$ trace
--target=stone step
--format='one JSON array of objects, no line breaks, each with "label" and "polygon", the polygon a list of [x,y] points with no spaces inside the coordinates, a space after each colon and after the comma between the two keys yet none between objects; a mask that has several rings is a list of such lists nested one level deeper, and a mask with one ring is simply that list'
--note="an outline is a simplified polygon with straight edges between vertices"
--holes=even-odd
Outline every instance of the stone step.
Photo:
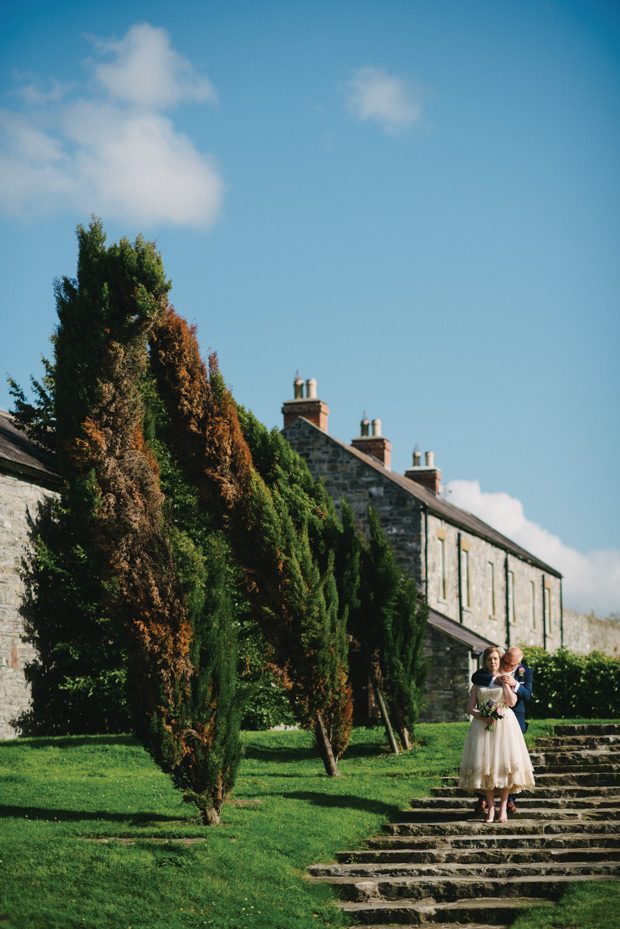
[{"label": "stone step", "polygon": [[[489,847],[486,843],[470,848],[456,847],[450,850],[438,850],[434,848],[379,848],[353,851],[343,851],[336,854],[337,862],[344,864],[370,864],[374,863],[388,865],[405,863],[414,864],[424,864],[454,863],[468,866],[513,863],[544,862],[556,862],[565,865],[574,862],[591,862],[600,861],[620,863],[620,842],[616,841],[616,847],[590,846],[578,846],[565,848],[535,847],[514,847],[504,839],[501,846]],[[573,841],[579,837],[573,836]]]},{"label": "stone step", "polygon": [[363,903],[353,902],[340,904],[340,909],[349,914],[354,915],[359,923],[379,929],[385,929],[385,924],[418,929],[437,929],[457,926],[463,929],[463,923],[480,927],[479,917],[484,921],[485,925],[493,925],[494,929],[513,922],[522,907],[551,906],[549,899],[529,897],[512,899],[498,898],[472,899],[439,904],[432,901],[421,903],[413,901]]},{"label": "stone step", "polygon": [[383,824],[384,833],[403,836],[425,835],[449,837],[463,835],[515,834],[537,835],[546,834],[571,833],[577,830],[589,833],[620,834],[620,822],[604,818],[575,821],[575,819],[563,821],[559,819],[537,819],[529,818],[513,817],[506,823],[497,823],[487,824],[480,819],[456,820],[449,822],[396,822]]},{"label": "stone step", "polygon": [[[359,881],[376,881],[383,885],[387,882],[398,881],[402,878],[413,880],[437,879],[450,883],[456,879],[472,879],[472,863],[458,861],[430,863],[416,862],[358,862],[311,865],[309,872],[312,878],[330,883],[355,883]],[[620,876],[620,861],[599,860],[571,861],[568,868],[566,862],[552,861],[536,861],[516,862],[507,860],[491,863],[478,864],[475,868],[476,880],[481,881],[514,879],[515,881],[536,878],[580,875],[583,880],[588,880],[594,875],[607,875],[610,880],[617,880]],[[387,895],[384,888],[382,895]]]},{"label": "stone step", "polygon": [[[509,876],[498,880],[496,876],[490,878],[478,872],[473,876],[453,877],[438,876],[428,877],[375,877],[368,880],[342,877],[319,878],[310,876],[309,881],[339,886],[344,891],[351,902],[371,903],[380,900],[388,901],[405,900],[409,902],[423,902],[431,898],[437,902],[463,901],[468,899],[479,898],[534,896],[541,898],[557,899],[569,884],[585,880],[582,874],[568,874]],[[586,875],[588,881],[610,881],[610,873],[600,872]]]},{"label": "stone step", "polygon": [[544,752],[530,752],[530,758],[534,767],[542,767],[546,768],[550,765],[578,765],[585,767],[602,764],[618,765],[620,761],[620,753],[610,751],[606,749],[599,749],[595,750],[577,750],[571,751],[555,750]]},{"label": "stone step", "polygon": [[[558,822],[618,819],[618,808],[609,806],[594,806],[586,804],[584,808],[543,806],[541,805],[525,806],[525,799],[522,804],[517,802],[518,810],[516,814],[508,814],[513,818],[517,816],[530,820],[537,820]],[[469,807],[444,806],[437,808],[401,811],[399,818],[400,823],[437,824],[443,824],[467,821],[480,821],[484,814],[475,812]],[[496,821],[491,825],[497,825],[498,810],[496,810]]]},{"label": "stone step", "polygon": [[567,736],[562,738],[552,737],[544,737],[536,739],[535,746],[536,750],[551,749],[556,749],[560,748],[564,750],[575,749],[596,749],[606,746],[616,749],[620,749],[620,733],[619,735],[583,736]]},{"label": "stone step", "polygon": [[614,723],[612,724],[555,724],[554,731],[556,736],[591,735],[620,735],[620,723]]},{"label": "stone step", "polygon": [[[584,798],[593,799],[607,797],[617,797],[620,801],[620,784],[601,786],[562,786],[550,785],[542,786],[538,783],[533,787],[528,787],[526,792],[528,796],[544,796],[548,798],[567,798],[571,799]],[[473,798],[471,793],[457,787],[446,787],[431,787],[431,797],[444,798],[467,798],[470,802]],[[421,798],[415,798],[411,801],[414,805]]]},{"label": "stone step", "polygon": [[[440,922],[442,923],[435,923],[423,922],[425,923],[401,925],[399,929],[510,929],[509,925],[503,924],[473,923],[469,922],[465,924],[459,922],[457,927],[452,923]],[[382,924],[381,925],[373,924],[372,929],[393,929],[394,923],[390,925]],[[348,929],[357,929],[357,927],[350,926]],[[548,905],[548,900],[543,902]]]},{"label": "stone step", "polygon": [[[515,802],[520,809],[530,808],[555,810],[564,808],[574,810],[604,808],[620,810],[620,793],[613,795],[605,795],[596,794],[584,797],[574,797],[568,796],[550,797],[541,792],[533,795],[528,788],[523,794],[518,796]],[[469,811],[476,800],[470,793],[462,796],[454,796],[446,795],[422,798],[416,798],[411,801],[413,812],[421,810],[449,809],[465,811]]]},{"label": "stone step", "polygon": [[602,774],[613,775],[617,779],[620,775],[620,764],[599,763],[590,765],[581,763],[573,764],[556,764],[550,762],[544,765],[534,765],[534,772],[536,780],[543,774],[550,774],[563,776],[574,774],[581,774],[587,776],[596,776]]},{"label": "stone step", "polygon": [[[545,771],[536,773],[536,788],[543,788],[547,786],[567,787],[574,786],[596,787],[613,786],[620,786],[620,773],[600,773],[589,769],[582,772],[551,774]],[[441,778],[443,784],[448,787],[453,784],[455,790],[458,783],[458,775],[452,775]]]},{"label": "stone step", "polygon": [[507,831],[496,835],[490,830],[486,829],[481,833],[443,836],[431,835],[383,835],[372,837],[365,842],[366,848],[360,851],[391,850],[418,850],[428,853],[431,849],[444,854],[454,850],[462,855],[470,851],[487,851],[511,849],[532,849],[603,848],[609,850],[620,848],[620,832],[602,833],[587,833],[580,827],[580,833],[573,832],[536,834],[525,832],[518,833]]}]

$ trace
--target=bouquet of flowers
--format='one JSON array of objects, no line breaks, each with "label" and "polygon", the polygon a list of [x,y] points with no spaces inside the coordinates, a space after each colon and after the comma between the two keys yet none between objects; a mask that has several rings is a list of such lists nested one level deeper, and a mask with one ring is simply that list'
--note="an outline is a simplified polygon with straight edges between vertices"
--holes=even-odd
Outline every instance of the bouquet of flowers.
[{"label": "bouquet of flowers", "polygon": [[485,727],[490,731],[494,731],[495,727],[495,720],[500,720],[504,718],[504,708],[499,706],[496,701],[488,699],[479,706],[479,711],[482,717],[492,721]]}]

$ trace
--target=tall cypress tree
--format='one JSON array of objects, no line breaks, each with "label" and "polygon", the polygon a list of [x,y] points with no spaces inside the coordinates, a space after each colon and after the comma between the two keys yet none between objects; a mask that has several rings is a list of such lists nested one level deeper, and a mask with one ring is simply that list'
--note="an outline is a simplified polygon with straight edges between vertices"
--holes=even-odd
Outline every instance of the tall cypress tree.
[{"label": "tall cypress tree", "polygon": [[218,822],[222,803],[233,782],[239,757],[239,708],[236,696],[236,634],[229,600],[223,580],[226,557],[209,535],[210,547],[166,519],[156,456],[145,439],[147,341],[149,332],[166,310],[168,288],[160,258],[153,246],[140,238],[133,244],[125,240],[106,249],[102,226],[94,221],[88,230],[79,228],[78,279],[65,279],[57,285],[59,324],[55,346],[54,390],[58,460],[65,482],[64,503],[83,554],[85,576],[100,579],[98,592],[125,643],[134,731],[190,800],[197,804],[206,823]]},{"label": "tall cypress tree", "polygon": [[277,663],[289,674],[293,703],[303,724],[313,729],[328,774],[337,775],[337,757],[346,745],[350,729],[350,696],[347,678],[344,629],[338,622],[337,590],[333,580],[333,558],[322,571],[310,547],[307,520],[294,520],[276,481],[270,489],[255,468],[239,420],[236,406],[220,375],[215,356],[211,356],[209,374],[201,360],[195,332],[170,308],[163,322],[153,333],[151,358],[160,393],[168,408],[177,454],[199,492],[205,508],[216,515],[245,574],[247,589],[257,618],[275,653]]},{"label": "tall cypress tree", "polygon": [[429,606],[419,597],[414,581],[397,566],[393,552],[380,525],[375,511],[368,507],[369,541],[362,540],[360,601],[359,608],[352,618],[351,631],[361,645],[369,675],[380,698],[385,694],[404,748],[409,748],[422,701],[422,691],[429,667],[422,654]]}]

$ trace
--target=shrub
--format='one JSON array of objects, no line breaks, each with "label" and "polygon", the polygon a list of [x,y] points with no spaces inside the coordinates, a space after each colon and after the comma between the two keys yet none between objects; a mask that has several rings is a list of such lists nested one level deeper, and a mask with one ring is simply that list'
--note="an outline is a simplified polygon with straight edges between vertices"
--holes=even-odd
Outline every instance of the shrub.
[{"label": "shrub", "polygon": [[613,658],[595,650],[588,655],[578,655],[566,649],[560,649],[550,654],[540,647],[523,647],[525,661],[535,672],[533,693],[528,705],[528,714],[533,718],[612,718],[618,716],[620,711],[620,658]]}]

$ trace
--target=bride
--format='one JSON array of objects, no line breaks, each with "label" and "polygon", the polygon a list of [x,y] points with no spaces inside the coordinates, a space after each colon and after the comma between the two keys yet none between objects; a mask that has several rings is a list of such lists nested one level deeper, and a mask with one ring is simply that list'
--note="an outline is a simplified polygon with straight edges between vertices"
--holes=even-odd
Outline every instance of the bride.
[{"label": "bride", "polygon": [[[470,792],[480,793],[485,791],[488,808],[487,823],[493,822],[495,814],[495,791],[499,792],[500,797],[499,822],[506,822],[508,796],[534,784],[533,768],[518,721],[510,708],[518,702],[509,682],[502,679],[492,686],[472,686],[467,711],[473,717],[465,741],[460,769],[458,786]],[[492,645],[483,654],[484,665],[494,678],[500,674],[501,651]]]}]

